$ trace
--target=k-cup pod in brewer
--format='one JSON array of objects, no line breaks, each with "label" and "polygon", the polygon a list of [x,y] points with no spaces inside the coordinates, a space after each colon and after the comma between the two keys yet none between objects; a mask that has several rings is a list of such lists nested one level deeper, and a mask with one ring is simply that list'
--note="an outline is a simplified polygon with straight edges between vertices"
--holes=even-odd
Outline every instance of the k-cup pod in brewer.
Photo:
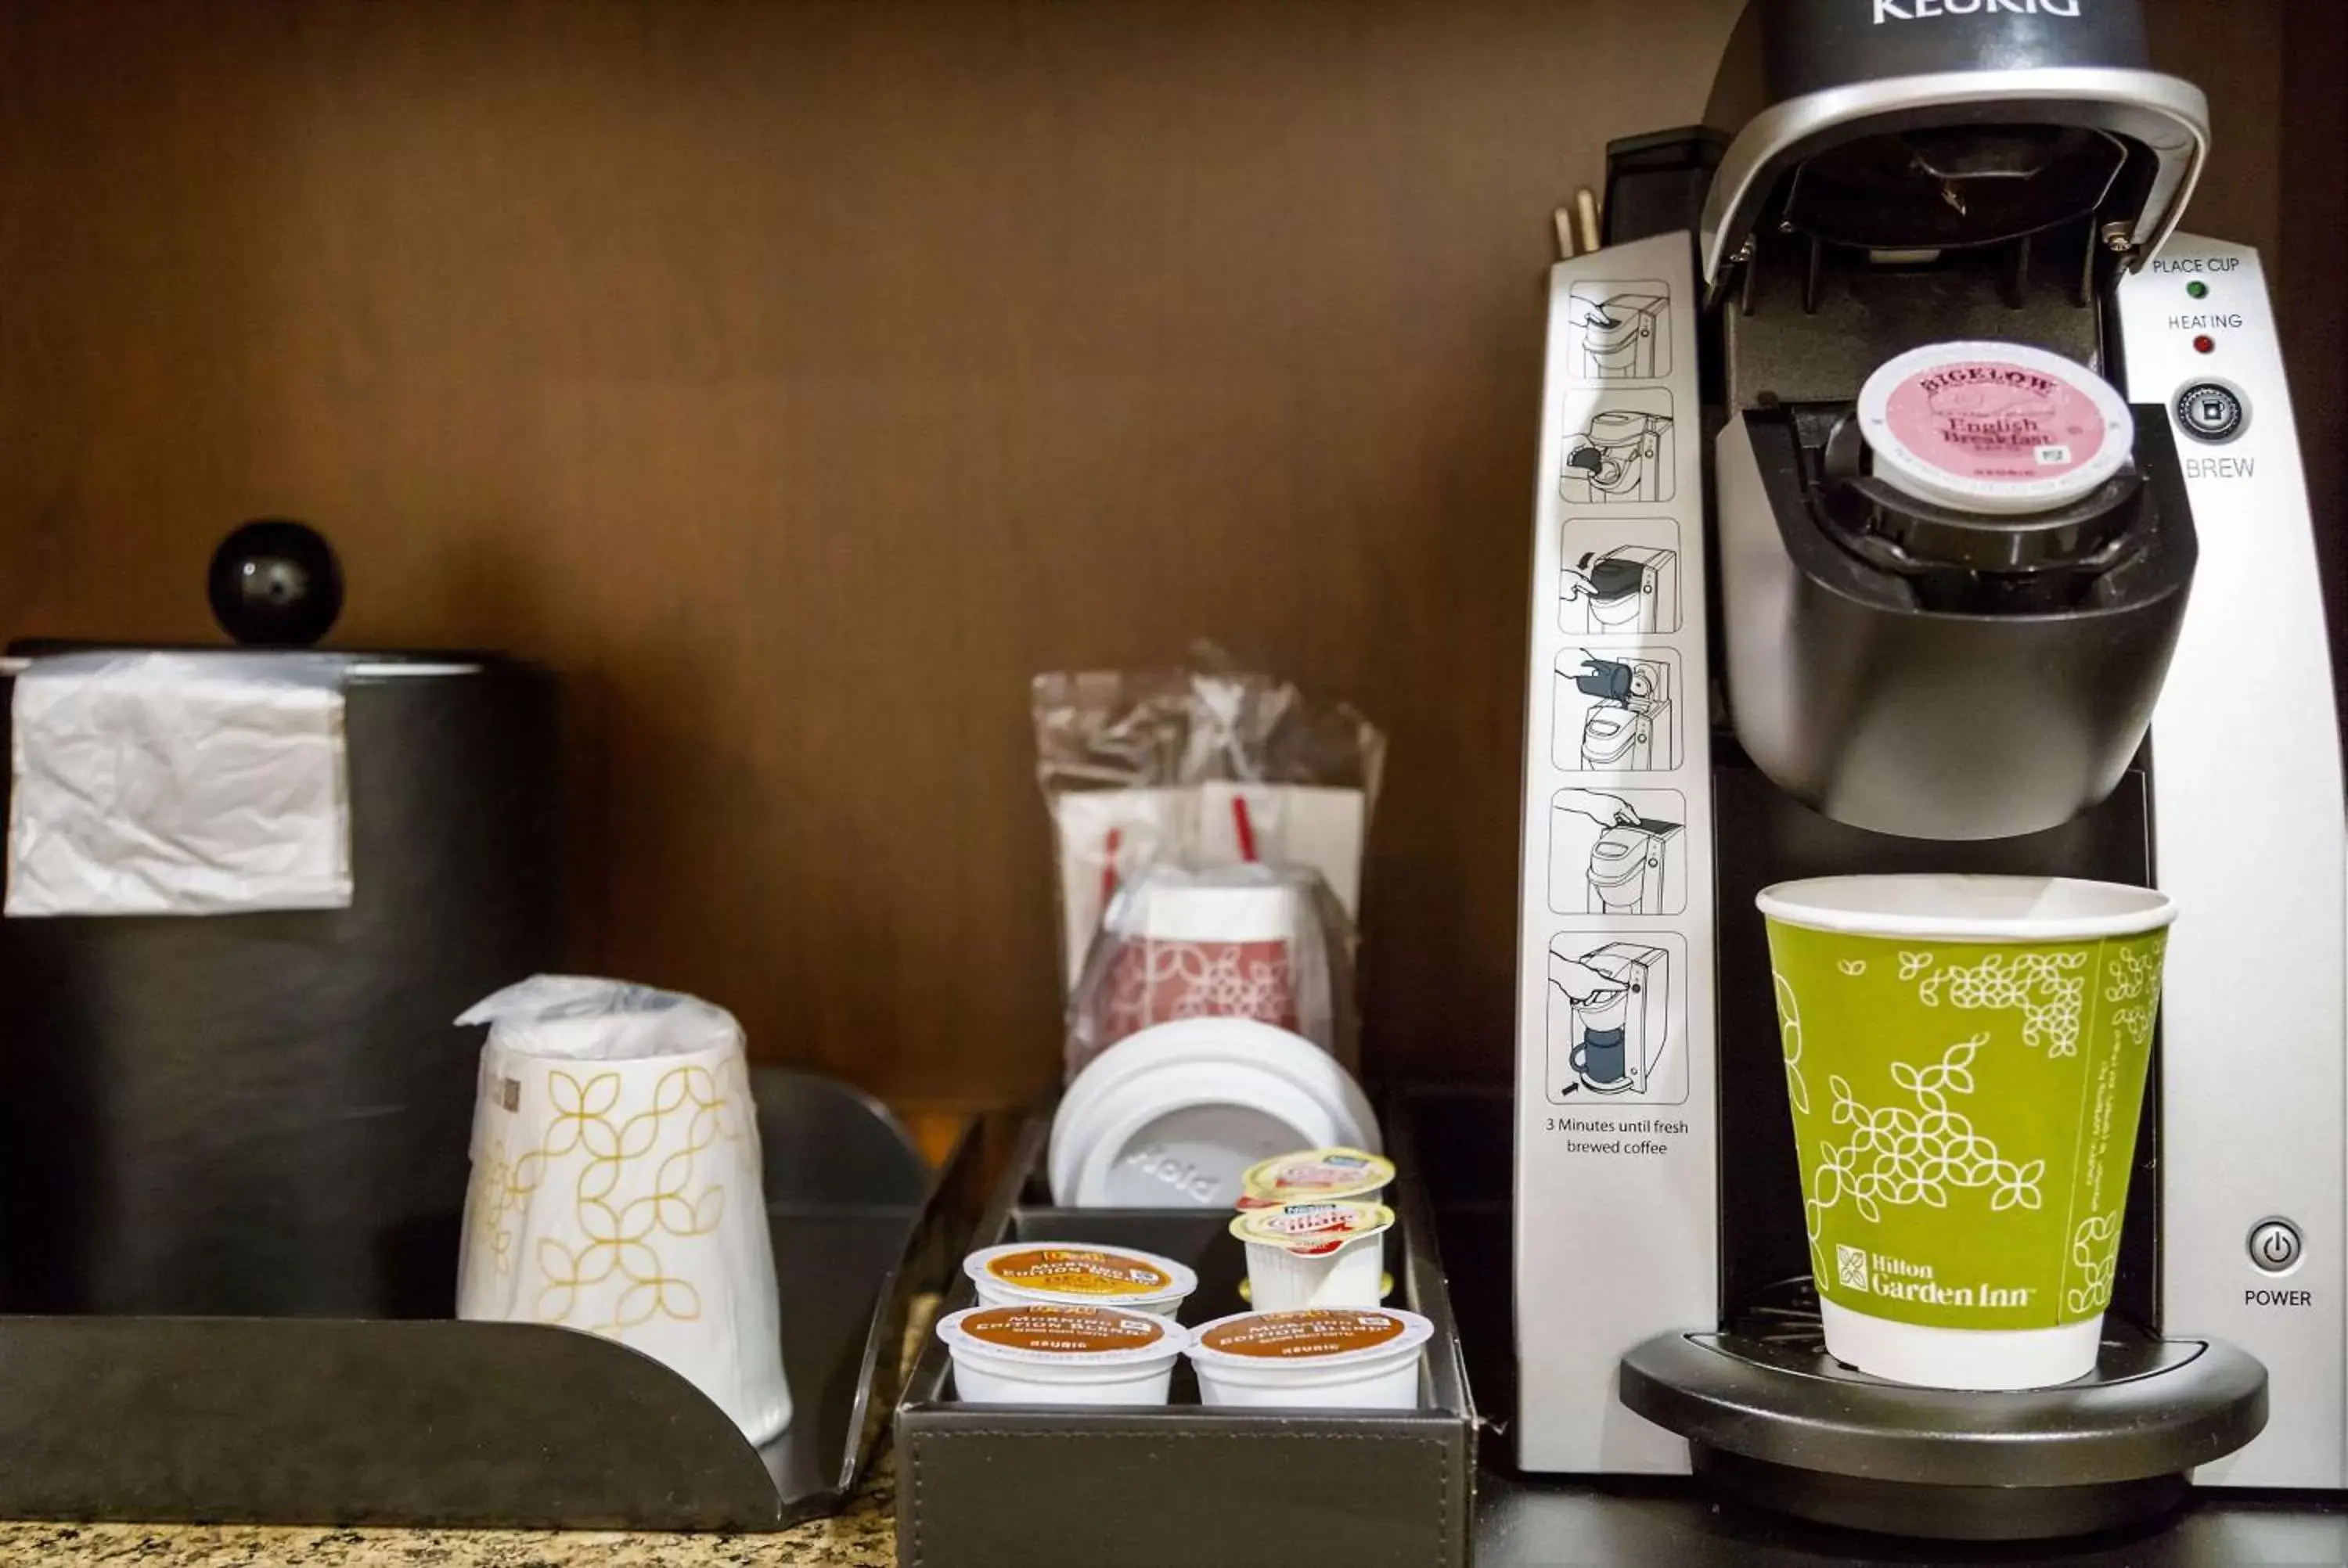
[{"label": "k-cup pod in brewer", "polygon": [[992,1246],[966,1256],[963,1266],[983,1306],[1047,1304],[1106,1307],[1172,1317],[1197,1286],[1195,1272],[1175,1260],[1134,1249],[1076,1243],[1022,1242]]},{"label": "k-cup pod in brewer", "polygon": [[1246,1245],[1250,1299],[1259,1311],[1279,1311],[1314,1307],[1375,1307],[1381,1299],[1384,1267],[1384,1235],[1395,1223],[1394,1212],[1380,1203],[1331,1202],[1293,1204],[1242,1211],[1230,1223],[1230,1232]]},{"label": "k-cup pod in brewer", "polygon": [[1031,1303],[968,1308],[947,1316],[936,1330],[953,1359],[956,1398],[969,1403],[1148,1408],[1165,1404],[1174,1362],[1189,1343],[1189,1333],[1166,1317],[1099,1307]]},{"label": "k-cup pod in brewer", "polygon": [[2127,403],[2110,384],[2083,364],[2041,349],[2003,342],[1954,342],[1921,346],[1883,364],[1865,383],[1857,405],[1858,422],[1879,478],[1912,498],[1971,514],[2018,515],[2050,511],[2084,499],[2124,467],[2132,455],[2135,425]]},{"label": "k-cup pod in brewer", "polygon": [[1357,1149],[1338,1147],[1302,1152],[1272,1157],[1249,1168],[1241,1176],[1241,1193],[1236,1206],[1241,1210],[1276,1206],[1292,1202],[1344,1200],[1374,1203],[1379,1201],[1396,1173],[1393,1163],[1381,1156]]},{"label": "k-cup pod in brewer", "polygon": [[1420,1355],[1434,1331],[1428,1319],[1400,1309],[1316,1309],[1248,1313],[1219,1319],[1199,1329],[1187,1351],[1194,1365],[1204,1406],[1408,1410],[1418,1404]]},{"label": "k-cup pod in brewer", "polygon": [[457,1021],[491,1026],[481,1055],[472,1163],[459,1257],[458,1317],[557,1325],[610,1337],[680,1372],[728,1415],[753,1443],[763,1443],[788,1427],[793,1408],[782,1362],[777,1280],[763,1189],[763,1163],[740,1028],[730,1013],[695,998],[602,979],[542,975],[487,998]]},{"label": "k-cup pod in brewer", "polygon": [[1968,1390],[2024,1389],[2066,1383],[2094,1369],[2114,1278],[2174,904],[2157,890],[2058,878],[1882,875],[1781,884],[1761,892],[1811,1257],[1829,1354],[1890,1381]]}]

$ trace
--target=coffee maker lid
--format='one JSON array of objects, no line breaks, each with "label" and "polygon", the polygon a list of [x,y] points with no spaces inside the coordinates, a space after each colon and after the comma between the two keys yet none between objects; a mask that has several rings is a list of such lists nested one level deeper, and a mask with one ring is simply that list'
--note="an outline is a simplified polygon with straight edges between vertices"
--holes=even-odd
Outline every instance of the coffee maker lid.
[{"label": "coffee maker lid", "polygon": [[2153,68],[2139,0],[2014,0],[1945,12],[1935,0],[1753,0],[1727,50],[1706,117],[1735,133],[1716,168],[1701,216],[1700,252],[1706,286],[1717,289],[1758,237],[1787,224],[1798,232],[1856,213],[1869,249],[1939,249],[1999,242],[2053,220],[2089,215],[2124,267],[2140,266],[2176,226],[2208,156],[2208,101],[2194,85]]},{"label": "coffee maker lid", "polygon": [[1879,478],[1914,499],[1967,512],[2010,516],[2048,511],[2082,500],[2120,471],[2132,457],[2134,425],[2128,406],[2111,384],[2079,364],[2042,349],[2000,342],[1955,342],[1926,345],[1889,360],[1869,376],[1858,401],[1858,420]]}]

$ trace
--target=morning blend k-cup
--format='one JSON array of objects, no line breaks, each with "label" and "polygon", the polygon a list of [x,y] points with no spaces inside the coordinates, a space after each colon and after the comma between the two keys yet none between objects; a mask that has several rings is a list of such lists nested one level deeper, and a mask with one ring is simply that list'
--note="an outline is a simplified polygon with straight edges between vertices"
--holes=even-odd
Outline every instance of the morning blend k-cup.
[{"label": "morning blend k-cup", "polygon": [[2114,1278],[2174,904],[2157,890],[2066,879],[1941,876],[1840,876],[1782,884],[1761,892],[1809,1245],[1828,1352],[1838,1360],[1895,1382],[1972,1390],[2032,1389],[2068,1382],[2093,1370]]}]

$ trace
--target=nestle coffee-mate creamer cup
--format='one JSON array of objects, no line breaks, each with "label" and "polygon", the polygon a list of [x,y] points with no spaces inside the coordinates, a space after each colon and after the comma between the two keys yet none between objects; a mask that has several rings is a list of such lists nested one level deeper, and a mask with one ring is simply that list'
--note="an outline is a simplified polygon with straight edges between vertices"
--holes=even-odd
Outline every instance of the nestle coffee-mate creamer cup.
[{"label": "nestle coffee-mate creamer cup", "polygon": [[1395,1225],[1395,1214],[1383,1204],[1336,1201],[1299,1203],[1241,1211],[1230,1224],[1231,1233],[1246,1245],[1250,1301],[1258,1311],[1277,1311],[1311,1307],[1377,1307],[1384,1279],[1384,1235]]},{"label": "nestle coffee-mate creamer cup", "polygon": [[2062,879],[1921,876],[1828,878],[1781,885],[1763,891],[1787,1090],[1792,1111],[1810,1254],[1830,1355],[1885,1379],[1956,1389],[2021,1389],[2066,1383],[2092,1370],[2112,1289],[2174,904],[2157,890]]},{"label": "nestle coffee-mate creamer cup", "polygon": [[1327,1148],[1275,1156],[1249,1168],[1243,1174],[1238,1209],[1271,1207],[1292,1202],[1344,1200],[1377,1203],[1396,1174],[1393,1163],[1379,1155],[1351,1148]]}]

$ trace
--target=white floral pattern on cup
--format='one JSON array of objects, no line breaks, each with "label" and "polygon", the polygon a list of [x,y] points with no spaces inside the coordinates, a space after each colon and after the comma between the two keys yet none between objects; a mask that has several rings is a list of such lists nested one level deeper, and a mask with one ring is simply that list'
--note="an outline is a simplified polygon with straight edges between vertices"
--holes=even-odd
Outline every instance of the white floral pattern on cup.
[{"label": "white floral pattern on cup", "polygon": [[1290,945],[1283,941],[1176,941],[1142,938],[1127,944],[1115,957],[1105,994],[1102,1038],[1110,1042],[1155,1025],[1185,1019],[1220,1017],[1248,1019],[1294,1031],[1299,1023]]}]

